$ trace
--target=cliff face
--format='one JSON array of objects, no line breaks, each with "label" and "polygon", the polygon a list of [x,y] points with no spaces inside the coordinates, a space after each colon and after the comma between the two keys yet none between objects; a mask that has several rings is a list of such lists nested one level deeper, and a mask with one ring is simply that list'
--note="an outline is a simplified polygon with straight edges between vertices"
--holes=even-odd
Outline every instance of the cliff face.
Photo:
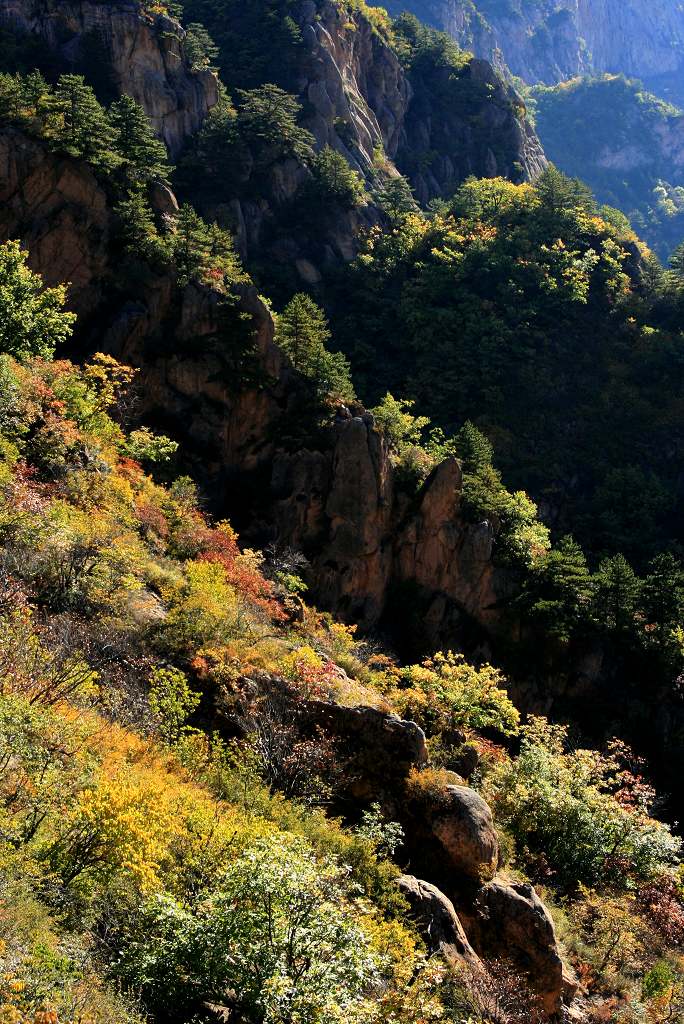
[{"label": "cliff face", "polygon": [[[305,229],[306,209],[295,237],[287,213],[312,175],[304,162],[293,159],[281,160],[268,170],[266,185],[260,184],[255,198],[254,172],[246,159],[242,183],[232,195],[218,195],[213,205],[207,205],[199,185],[191,197],[210,215],[223,216],[236,233],[242,255],[262,257],[266,248],[270,257],[297,269],[307,284],[316,284],[326,263],[354,257],[359,229],[377,224],[382,217],[372,193],[383,179],[404,172],[420,202],[451,193],[467,176],[507,176],[517,181],[533,179],[546,164],[538,139],[524,117],[523,105],[513,90],[486,62],[472,61],[455,76],[449,68],[438,68],[433,75],[415,75],[404,68],[386,40],[360,12],[347,10],[330,0],[304,0],[290,9],[302,39],[289,88],[298,95],[302,107],[301,124],[314,135],[317,149],[330,145],[363,177],[370,195],[365,205],[351,210],[337,207],[325,225],[317,221],[313,231]],[[447,84],[456,100],[445,103],[439,99]],[[239,17],[233,28],[237,35],[242,29]]]},{"label": "cliff face", "polygon": [[56,156],[18,131],[0,134],[0,238],[20,237],[29,250],[31,266],[51,285],[69,279],[69,304],[80,316],[79,343],[86,349],[100,348],[139,367],[143,412],[182,440],[198,479],[203,482],[217,510],[231,515],[237,502],[251,516],[249,502],[236,494],[235,483],[260,473],[260,529],[278,544],[303,549],[310,558],[313,584],[321,603],[369,626],[380,621],[393,585],[414,584],[426,598],[428,635],[436,641],[456,627],[462,612],[488,628],[496,627],[498,594],[506,583],[491,563],[494,534],[490,524],[466,524],[459,512],[461,474],[455,461],[446,462],[433,473],[413,503],[397,489],[389,453],[369,414],[344,411],[321,437],[304,442],[295,452],[285,450],[278,440],[286,431],[302,393],[300,380],[273,342],[273,320],[253,287],[239,289],[239,310],[251,317],[261,381],[246,387],[233,362],[234,338],[220,325],[220,294],[192,283],[179,291],[170,275],[151,276],[122,302],[110,254],[111,216],[103,190],[87,167],[69,158]]},{"label": "cliff face", "polygon": [[[584,73],[619,72],[646,79],[656,79],[681,72],[684,35],[684,12],[680,5],[663,0],[497,0],[414,0],[408,6],[416,15],[448,32],[465,47],[501,66],[505,63],[513,73],[529,82],[552,84]],[[395,3],[389,9],[405,9],[407,5]]]},{"label": "cliff face", "polygon": [[98,55],[104,61],[114,89],[131,96],[143,107],[158,134],[165,142],[172,158],[176,157],[188,137],[198,130],[208,111],[217,102],[217,80],[210,71],[191,72],[183,52],[184,31],[177,22],[165,16],[145,14],[137,3],[62,2],[58,0],[39,0],[33,4],[25,0],[0,0],[0,20],[11,23],[32,34],[40,36],[54,53],[64,60],[66,66],[78,59],[90,39],[98,42]]}]

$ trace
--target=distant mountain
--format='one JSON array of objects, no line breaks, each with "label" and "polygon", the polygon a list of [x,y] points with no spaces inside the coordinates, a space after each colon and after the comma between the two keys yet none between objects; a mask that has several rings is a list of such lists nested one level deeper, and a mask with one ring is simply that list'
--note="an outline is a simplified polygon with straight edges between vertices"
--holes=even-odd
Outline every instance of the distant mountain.
[{"label": "distant mountain", "polygon": [[389,7],[392,14],[408,9],[427,22],[448,32],[463,46],[473,50],[476,55],[508,66],[513,74],[529,83],[551,85],[583,74],[621,73],[642,79],[656,93],[675,102],[684,102],[684,6],[676,0],[391,0]]},{"label": "distant mountain", "polygon": [[548,157],[567,173],[580,177],[591,187],[600,202],[619,208],[628,216],[635,229],[664,260],[684,236],[684,112],[644,90],[640,82],[619,76],[607,76],[591,79],[578,79],[553,87],[535,87],[531,93],[531,107],[536,109],[536,126]]}]

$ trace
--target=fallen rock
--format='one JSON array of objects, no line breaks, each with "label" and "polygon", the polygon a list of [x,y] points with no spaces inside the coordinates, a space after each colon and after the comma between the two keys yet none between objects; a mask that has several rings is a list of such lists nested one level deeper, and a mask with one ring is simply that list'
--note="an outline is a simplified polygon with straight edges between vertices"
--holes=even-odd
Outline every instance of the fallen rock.
[{"label": "fallen rock", "polygon": [[552,1017],[560,1013],[563,1003],[571,1001],[578,988],[577,982],[561,957],[553,923],[549,913],[531,885],[509,882],[502,878],[495,878],[479,890],[471,907],[459,907],[459,915],[469,941],[482,958],[511,960],[529,979],[530,985],[540,996],[544,1011]]},{"label": "fallen rock", "polygon": [[411,875],[403,874],[398,881],[398,886],[410,905],[413,917],[429,951],[433,953],[442,953],[449,961],[462,961],[475,970],[482,970],[482,964],[469,942],[451,900],[435,886]]}]

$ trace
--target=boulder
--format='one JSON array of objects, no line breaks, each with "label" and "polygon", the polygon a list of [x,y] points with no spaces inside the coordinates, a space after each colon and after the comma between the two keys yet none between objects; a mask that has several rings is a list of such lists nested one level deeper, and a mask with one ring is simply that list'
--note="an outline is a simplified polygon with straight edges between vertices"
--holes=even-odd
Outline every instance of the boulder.
[{"label": "boulder", "polygon": [[473,970],[482,970],[482,964],[470,944],[451,900],[435,886],[408,874],[403,874],[398,881],[398,887],[409,903],[414,920],[430,953],[442,953],[448,960],[464,962]]},{"label": "boulder", "polygon": [[499,866],[499,842],[491,811],[479,795],[465,785],[446,785],[444,794],[439,796],[431,807],[426,808],[430,832],[438,844],[443,858],[443,870],[453,872],[476,882],[485,882],[494,877]]},{"label": "boulder", "polygon": [[459,915],[470,943],[484,959],[508,959],[528,977],[532,988],[539,994],[545,1012],[552,1017],[560,1013],[563,1003],[571,1001],[578,988],[577,982],[561,957],[553,923],[549,913],[531,885],[512,882],[498,876],[482,887],[469,907],[459,907]]}]

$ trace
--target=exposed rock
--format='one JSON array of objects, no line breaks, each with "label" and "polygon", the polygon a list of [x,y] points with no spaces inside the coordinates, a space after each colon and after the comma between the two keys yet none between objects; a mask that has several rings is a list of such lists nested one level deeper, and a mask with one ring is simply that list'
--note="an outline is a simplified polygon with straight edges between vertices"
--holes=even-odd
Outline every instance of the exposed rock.
[{"label": "exposed rock", "polygon": [[481,962],[470,945],[451,901],[436,886],[410,875],[403,874],[398,881],[399,888],[408,901],[415,921],[430,953],[441,953],[450,961],[462,961],[475,970],[482,969]]},{"label": "exposed rock", "polygon": [[109,3],[90,0],[0,0],[0,20],[12,21],[26,31],[40,36],[52,50],[63,58],[66,66],[77,59],[85,39],[94,37],[101,42],[102,59],[108,63],[114,86],[121,93],[126,93],[139,102],[150,118],[153,126],[168,148],[172,159],[179,153],[186,139],[199,128],[207,112],[218,100],[216,76],[208,71],[191,72],[183,48],[184,31],[178,22],[164,15],[151,15],[132,2]]},{"label": "exposed rock", "polygon": [[465,786],[449,785],[431,801],[422,795],[416,808],[415,800],[411,802],[410,809],[419,829],[426,830],[431,838],[438,844],[441,863],[440,875],[453,872],[457,875],[482,883],[493,877],[499,865],[499,846],[491,811],[486,802],[473,790]]},{"label": "exposed rock", "polygon": [[260,706],[256,702],[268,701],[276,718],[291,726],[303,738],[324,734],[336,742],[339,760],[345,764],[345,794],[363,802],[380,799],[400,786],[413,767],[421,766],[428,759],[424,732],[414,723],[369,706],[344,706],[333,701],[303,696],[283,680],[260,672],[239,682],[236,689],[219,695],[216,702],[216,710],[220,726],[240,730],[242,722],[249,717],[250,709]]},{"label": "exposed rock", "polygon": [[102,299],[104,279],[109,275],[108,256],[110,218],[106,195],[90,168],[84,163],[49,153],[41,143],[6,127],[0,134],[0,239],[19,238],[29,250],[31,267],[41,274],[46,284],[51,286],[65,282],[69,282],[69,305],[83,315],[92,312]]},{"label": "exposed rock", "polygon": [[559,950],[552,919],[531,885],[510,882],[496,877],[481,889],[470,906],[458,904],[459,914],[469,941],[482,957],[510,959],[529,977],[532,987],[540,994],[546,1014],[552,1015],[559,1014],[563,1002],[570,1002],[577,989],[577,982],[564,964]]},{"label": "exposed rock", "polygon": [[681,76],[684,41],[684,13],[681,7],[666,0],[524,0],[516,4],[494,4],[469,0],[413,0],[409,3],[393,0],[389,8],[397,12],[408,8],[419,17],[447,31],[463,46],[503,68],[507,65],[513,73],[528,82],[552,84],[581,74],[620,73],[648,80],[667,78],[668,83]]}]

